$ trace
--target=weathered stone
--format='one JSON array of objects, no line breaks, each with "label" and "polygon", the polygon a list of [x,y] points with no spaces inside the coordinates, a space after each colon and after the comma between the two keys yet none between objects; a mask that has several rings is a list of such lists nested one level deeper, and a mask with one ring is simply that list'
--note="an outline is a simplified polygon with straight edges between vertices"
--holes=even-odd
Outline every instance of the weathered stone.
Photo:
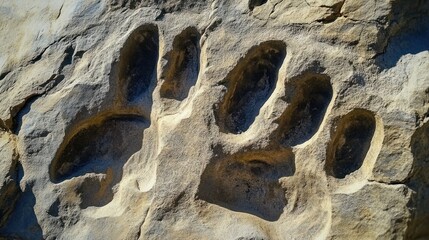
[{"label": "weathered stone", "polygon": [[15,139],[8,133],[0,130],[0,228],[4,225],[8,219],[11,213],[14,209],[16,200],[19,196],[18,176],[17,155],[15,145]]},{"label": "weathered stone", "polygon": [[428,239],[429,165],[429,41],[429,1],[276,0],[222,1],[170,0],[44,1],[38,0],[19,4],[15,1],[2,1],[0,8],[0,239],[326,239]]},{"label": "weathered stone", "polygon": [[332,223],[330,235],[329,239],[404,239],[404,233],[407,227],[410,216],[408,206],[411,197],[411,193],[408,188],[404,185],[391,186],[377,183],[370,183],[363,186],[355,186],[348,189],[344,189],[343,192],[334,193],[332,197]]}]

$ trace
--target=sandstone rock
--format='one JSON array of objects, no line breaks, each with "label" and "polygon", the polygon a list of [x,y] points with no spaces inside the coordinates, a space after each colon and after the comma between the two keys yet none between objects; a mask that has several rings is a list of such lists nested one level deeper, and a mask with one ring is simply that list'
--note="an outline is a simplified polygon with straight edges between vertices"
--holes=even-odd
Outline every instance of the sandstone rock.
[{"label": "sandstone rock", "polygon": [[33,1],[23,4],[5,0],[0,6],[0,238],[11,239],[423,239],[429,238],[429,176],[428,171],[429,121],[429,1],[273,0],[226,1],[138,0]]},{"label": "sandstone rock", "polygon": [[368,239],[400,239],[404,237],[403,233],[406,229],[410,216],[407,207],[409,203],[411,194],[407,187],[403,186],[387,186],[382,184],[374,183],[367,184],[343,190],[344,192],[333,193],[332,201],[332,230],[329,238],[334,239],[355,239],[359,238]]},{"label": "sandstone rock", "polygon": [[15,139],[11,135],[6,132],[2,131],[0,134],[0,175],[0,217],[0,227],[4,225],[9,216],[13,210],[17,199],[19,195],[18,178],[17,154],[15,148]]}]

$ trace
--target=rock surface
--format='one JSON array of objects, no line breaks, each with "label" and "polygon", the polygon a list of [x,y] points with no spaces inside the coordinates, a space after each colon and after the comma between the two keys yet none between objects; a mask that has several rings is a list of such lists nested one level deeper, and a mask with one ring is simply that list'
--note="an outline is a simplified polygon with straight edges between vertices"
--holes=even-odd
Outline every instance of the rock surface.
[{"label": "rock surface", "polygon": [[255,0],[243,1],[149,0],[111,0],[39,1],[2,1],[0,8],[0,238],[11,239],[429,239],[429,1],[384,0],[378,1],[326,0]]}]

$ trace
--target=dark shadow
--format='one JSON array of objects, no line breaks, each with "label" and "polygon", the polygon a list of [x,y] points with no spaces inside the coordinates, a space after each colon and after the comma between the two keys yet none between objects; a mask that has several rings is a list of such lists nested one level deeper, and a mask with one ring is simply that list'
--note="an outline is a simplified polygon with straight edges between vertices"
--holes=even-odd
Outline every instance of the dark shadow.
[{"label": "dark shadow", "polygon": [[175,38],[173,42],[173,50],[168,53],[168,63],[167,68],[162,77],[164,81],[161,87],[160,92],[161,97],[165,98],[174,99],[181,101],[187,97],[191,87],[194,86],[197,80],[199,72],[200,56],[200,50],[199,43],[200,35],[197,29],[193,27],[189,27],[177,36]]},{"label": "dark shadow", "polygon": [[111,64],[111,70],[109,83],[112,87],[113,93],[115,97],[113,100],[115,105],[119,104],[125,108],[133,109],[124,114],[134,114],[149,119],[152,110],[153,100],[153,92],[157,84],[157,70],[159,54],[159,37],[158,26],[151,24],[144,24],[131,32],[120,51],[120,56],[118,61]]},{"label": "dark shadow", "polygon": [[28,114],[31,109],[32,104],[39,98],[42,96],[39,94],[36,95],[32,96],[25,101],[22,105],[23,106],[19,106],[20,110],[19,110],[14,118],[12,129],[13,133],[18,134],[21,128],[22,124],[23,117],[27,114]]},{"label": "dark shadow", "polygon": [[156,72],[158,60],[159,42],[159,35],[157,26],[150,24],[146,24],[135,29],[130,35],[126,41],[121,51],[119,62],[119,80],[120,86],[124,86],[123,93],[124,96],[127,101],[132,102],[140,99],[142,95],[146,93],[152,85],[155,85],[156,81]]},{"label": "dark shadow", "polygon": [[249,0],[248,6],[250,10],[253,10],[255,7],[260,6],[266,3],[268,1],[266,0]]},{"label": "dark shadow", "polygon": [[60,200],[58,199],[56,199],[52,205],[50,207],[48,211],[48,214],[54,217],[58,217],[59,216]]},{"label": "dark shadow", "polygon": [[112,187],[122,179],[122,167],[130,157],[142,147],[143,131],[150,124],[142,118],[137,116],[118,115],[109,117],[103,120],[93,119],[81,124],[80,128],[74,131],[77,132],[62,144],[50,166],[50,177],[52,182],[58,183],[71,178],[84,175],[88,173],[104,173],[105,177],[86,178],[78,189],[82,199],[81,207],[85,208],[89,206],[103,206],[113,199]]},{"label": "dark shadow", "polygon": [[101,207],[107,204],[113,200],[114,194],[112,190],[113,186],[121,180],[122,176],[122,169],[118,170],[114,173],[110,168],[103,177],[93,177],[85,178],[78,188],[77,193],[81,199],[80,208],[84,209],[91,206]]},{"label": "dark shadow", "polygon": [[178,0],[174,1],[168,0],[108,0],[108,4],[112,9],[123,8],[136,9],[144,7],[150,7],[154,9],[158,9],[165,14],[170,13],[188,10],[189,11],[199,13],[206,9],[212,1],[202,0],[196,0],[192,1],[186,0]]},{"label": "dark shadow", "polygon": [[0,199],[0,228],[4,226],[7,221],[14,210],[17,201],[21,193],[19,187],[19,183],[22,178],[21,176],[22,168],[21,164],[16,160],[18,159],[13,159],[8,174],[5,179],[2,180],[5,182],[0,182],[1,186]]},{"label": "dark shadow", "polygon": [[397,19],[392,24],[397,24],[397,22],[404,23],[406,24],[400,28],[398,33],[392,37],[390,39],[384,53],[376,58],[376,62],[381,68],[386,69],[394,67],[402,56],[409,54],[417,54],[421,52],[429,50],[429,2],[420,0],[418,1],[408,1],[401,0],[393,2],[393,12],[392,17]]},{"label": "dark shadow", "polygon": [[34,210],[35,200],[36,202],[33,192],[28,185],[26,189],[20,196],[16,204],[15,209],[4,227],[0,229],[0,238],[3,237],[6,239],[15,239],[32,240],[43,239],[43,235],[42,230],[37,220]]},{"label": "dark shadow", "polygon": [[328,174],[337,178],[343,178],[349,174],[357,170],[361,167],[370,147],[375,130],[376,124],[373,112],[362,109],[355,109],[344,116],[339,120],[335,127],[335,132],[327,150],[327,155],[325,169]]},{"label": "dark shadow", "polygon": [[310,73],[306,73],[290,80],[290,84],[286,85],[286,95],[285,99],[289,104],[289,105],[277,121],[279,125],[278,129],[274,133],[274,134],[284,146],[293,146],[304,143],[308,140],[317,132],[324,117],[328,106],[331,101],[333,94],[333,92],[329,76],[322,74]]},{"label": "dark shadow", "polygon": [[143,130],[148,126],[144,119],[132,116],[114,116],[102,121],[98,123],[83,123],[83,127],[75,132],[77,133],[68,141],[63,143],[64,146],[60,146],[57,156],[52,162],[50,168],[50,172],[51,180],[56,183],[92,172],[93,173],[105,173],[109,167],[114,166],[118,164],[122,165],[131,155],[141,149],[143,134]]},{"label": "dark shadow", "polygon": [[280,41],[267,41],[251,48],[244,57],[240,59],[238,63],[230,73],[226,76],[225,81],[227,85],[227,91],[216,111],[217,122],[222,132],[238,134],[247,130],[254,121],[264,103],[267,101],[273,91],[277,81],[277,75],[286,55],[286,46],[284,42]]},{"label": "dark shadow", "polygon": [[285,196],[285,191],[281,186],[279,182],[279,178],[293,175],[295,171],[295,162],[293,153],[289,150],[276,150],[272,151],[248,152],[241,154],[237,154],[233,156],[213,160],[206,168],[202,175],[200,184],[197,195],[199,199],[227,208],[233,211],[244,212],[257,216],[268,221],[276,221],[283,212],[283,210],[287,203]]},{"label": "dark shadow", "polygon": [[420,23],[423,25],[416,27],[416,26],[412,28],[402,32],[397,36],[393,37],[390,41],[386,49],[385,53],[381,55],[377,58],[377,62],[380,67],[384,69],[388,69],[394,67],[397,63],[401,57],[407,54],[416,54],[425,51],[429,51],[429,27],[429,18],[426,23]]},{"label": "dark shadow", "polygon": [[416,192],[410,209],[412,209],[412,220],[409,225],[407,232],[407,239],[429,239],[429,166],[429,121],[416,130],[411,139],[411,149],[414,159],[412,176],[407,185]]}]

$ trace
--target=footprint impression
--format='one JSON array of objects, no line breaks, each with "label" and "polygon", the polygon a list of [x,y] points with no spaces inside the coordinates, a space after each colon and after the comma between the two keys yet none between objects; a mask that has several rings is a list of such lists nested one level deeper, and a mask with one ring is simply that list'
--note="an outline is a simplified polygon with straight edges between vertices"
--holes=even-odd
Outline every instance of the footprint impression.
[{"label": "footprint impression", "polygon": [[[142,148],[143,132],[150,124],[150,116],[152,104],[152,94],[157,82],[157,66],[159,55],[159,34],[157,25],[145,24],[134,30],[127,39],[121,51],[117,69],[117,89],[115,99],[119,106],[113,106],[108,110],[80,123],[65,139],[50,166],[50,177],[52,182],[60,184],[74,178],[80,179],[77,184],[76,192],[80,197],[80,207],[85,208],[92,206],[100,207],[105,205],[113,199],[113,188],[122,178],[122,168],[129,158]],[[190,89],[196,82],[199,71],[199,57],[200,53],[199,42],[200,35],[196,28],[188,27],[173,40],[173,48],[169,55],[169,62],[161,77],[164,79],[160,89],[160,94],[162,98],[180,101],[186,98]]]},{"label": "footprint impression", "polygon": [[[52,183],[61,184],[74,178],[81,180],[75,189],[81,199],[80,207],[104,206],[113,199],[113,188],[122,178],[122,167],[131,156],[142,148],[143,131],[150,125],[150,115],[152,104],[152,94],[157,82],[157,69],[159,45],[159,35],[157,25],[147,24],[136,29],[132,32],[122,48],[118,66],[118,89],[116,98],[119,105],[82,122],[67,135],[50,166],[50,176]],[[202,174],[197,196],[201,200],[224,207],[233,211],[248,213],[268,221],[275,221],[281,216],[288,202],[284,189],[279,182],[281,178],[295,175],[295,157],[292,151],[293,148],[310,140],[318,130],[325,117],[328,106],[333,100],[333,91],[329,76],[319,72],[307,72],[288,81],[284,98],[289,105],[276,121],[278,128],[271,133],[269,148],[254,150],[245,149],[233,155],[221,154],[210,161]],[[278,79],[278,73],[286,56],[286,43],[278,40],[269,40],[251,48],[225,78],[227,90],[215,111],[216,122],[222,134],[240,134],[247,131],[254,122],[260,110],[275,90]],[[325,167],[327,174],[335,178],[341,179],[358,170],[362,165],[374,134],[376,122],[372,112],[362,109],[355,109],[338,120],[332,128],[333,137],[328,146]],[[196,28],[190,27],[175,37],[166,70],[161,75],[164,80],[160,88],[160,96],[165,99],[183,100],[187,98],[190,88],[195,85],[200,69],[200,34]],[[222,152],[222,145],[216,150]]]},{"label": "footprint impression", "polygon": [[53,183],[62,183],[73,178],[81,178],[76,190],[81,199],[80,207],[85,208],[92,206],[100,207],[110,202],[113,198],[112,187],[122,179],[122,167],[131,156],[142,148],[143,131],[150,125],[150,107],[143,106],[139,111],[133,105],[142,101],[151,102],[152,91],[156,83],[156,69],[158,58],[159,41],[158,28],[154,25],[147,24],[138,28],[131,33],[121,50],[118,66],[118,90],[115,96],[120,107],[114,107],[80,123],[64,140],[50,166],[50,178]]},{"label": "footprint impression", "polygon": [[[219,156],[212,159],[205,169],[203,173],[197,195],[199,199],[218,205],[233,211],[248,213],[268,221],[276,221],[281,216],[288,201],[286,197],[286,191],[279,182],[280,178],[295,175],[295,157],[292,151],[293,148],[309,141],[319,129],[325,117],[328,106],[333,100],[333,90],[329,76],[323,73],[313,72],[306,72],[287,81],[284,99],[288,104],[285,110],[276,121],[278,127],[271,134],[270,143],[266,149],[256,150],[243,149],[243,151],[229,156],[222,153],[222,146],[218,146]],[[286,56],[286,43],[274,40],[263,42],[250,49],[225,78],[227,91],[215,111],[216,120],[221,132],[225,134],[240,134],[247,131],[254,122],[261,108],[272,94],[278,80],[278,73]],[[361,167],[369,149],[374,133],[376,120],[372,112],[362,109],[356,109],[337,120],[332,132],[333,138],[329,144],[325,164],[325,169],[328,175],[341,180]]]}]

